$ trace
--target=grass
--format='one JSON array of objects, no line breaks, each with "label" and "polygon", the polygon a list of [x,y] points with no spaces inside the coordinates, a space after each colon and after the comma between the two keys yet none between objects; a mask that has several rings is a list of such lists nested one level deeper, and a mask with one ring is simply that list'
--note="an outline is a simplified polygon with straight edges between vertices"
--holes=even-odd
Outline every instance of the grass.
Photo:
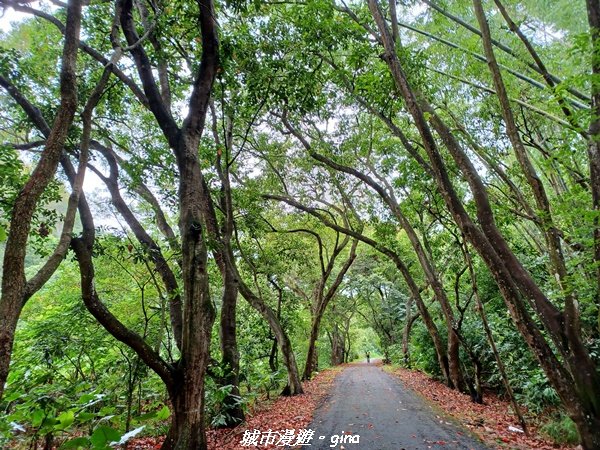
[{"label": "grass", "polygon": [[540,428],[540,433],[551,439],[558,444],[562,444],[575,445],[579,443],[579,436],[574,422],[567,416],[561,413],[558,417],[551,419]]}]

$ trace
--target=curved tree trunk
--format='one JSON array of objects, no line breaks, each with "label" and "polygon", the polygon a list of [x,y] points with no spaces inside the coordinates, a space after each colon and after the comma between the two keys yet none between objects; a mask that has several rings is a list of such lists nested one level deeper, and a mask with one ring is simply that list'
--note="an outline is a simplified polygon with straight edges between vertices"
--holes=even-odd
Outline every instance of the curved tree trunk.
[{"label": "curved tree trunk", "polygon": [[274,311],[257,296],[252,291],[243,281],[236,272],[239,285],[239,290],[242,295],[249,303],[267,322],[276,338],[282,353],[283,361],[288,373],[288,385],[284,392],[290,395],[295,395],[303,393],[303,391],[295,358],[289,337],[282,327]]},{"label": "curved tree trunk", "polygon": [[[421,296],[421,291],[417,285],[409,269],[397,253],[393,250],[356,231],[341,226],[333,222],[313,208],[308,207],[289,197],[274,195],[266,195],[263,197],[275,200],[282,201],[292,206],[308,213],[319,219],[325,225],[334,230],[345,234],[355,239],[363,242],[390,258],[394,263],[404,279],[409,289],[411,294],[415,299],[419,313],[423,319],[424,323],[433,342],[441,373],[447,385],[451,383],[449,374],[448,361],[445,348],[440,337],[438,329],[429,312]],[[337,170],[341,170],[350,173],[354,173],[352,169],[338,164],[329,159],[315,153],[311,153],[312,157],[320,161]],[[310,150],[310,145],[306,148]]]},{"label": "curved tree trunk", "polygon": [[[393,190],[383,177],[379,177],[385,185],[385,187],[377,182],[370,176],[354,168],[340,164],[314,151],[311,145],[298,130],[291,125],[288,120],[284,118],[283,123],[293,135],[297,137],[312,157],[316,160],[336,170],[350,174],[361,180],[377,192],[380,197],[388,206],[406,233],[417,256],[427,280],[435,293],[435,297],[440,304],[445,320],[447,332],[447,350],[442,353],[438,352],[441,367],[449,387],[460,389],[463,383],[462,373],[460,368],[459,347],[459,339],[453,328],[453,311],[438,275],[433,264],[424,250],[420,239],[409,221],[404,214],[397,200],[393,194]],[[404,277],[412,278],[407,270],[401,269]],[[301,209],[307,210],[296,202],[290,202]],[[438,344],[435,340],[435,335],[432,335],[437,350]],[[429,324],[427,329],[433,331],[433,327]],[[398,267],[398,258],[395,254],[395,261]],[[386,255],[391,256],[389,251],[384,251]],[[275,196],[267,196],[271,198],[282,199]],[[330,225],[334,230],[339,227]],[[411,292],[415,293],[415,288],[411,288]],[[376,242],[374,248],[378,247]]]},{"label": "curved tree trunk", "polygon": [[[412,314],[410,312],[411,308],[407,306],[407,314],[406,321],[405,325],[403,329],[402,340],[403,355],[404,359],[404,363],[407,368],[411,368],[410,347],[409,349],[410,335],[412,328],[413,324],[419,316],[419,314],[410,315]],[[406,303],[408,305],[412,303],[412,300]]]},{"label": "curved tree trunk", "polygon": [[356,250],[359,240],[354,238],[351,246],[349,254],[330,287],[328,288],[326,293],[324,293],[325,284],[331,273],[336,258],[345,246],[348,238],[346,238],[343,243],[337,245],[329,262],[327,271],[325,271],[317,289],[317,296],[314,308],[306,362],[302,380],[309,380],[313,373],[318,367],[318,355],[316,346],[319,333],[320,324],[324,313],[330,301],[333,299],[345,276],[356,258]]}]

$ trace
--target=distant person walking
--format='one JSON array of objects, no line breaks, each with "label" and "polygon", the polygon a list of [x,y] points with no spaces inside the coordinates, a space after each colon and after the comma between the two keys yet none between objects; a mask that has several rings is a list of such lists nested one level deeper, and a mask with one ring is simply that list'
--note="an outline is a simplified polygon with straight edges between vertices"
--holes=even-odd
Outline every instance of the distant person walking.
[{"label": "distant person walking", "polygon": [[367,363],[370,363],[370,354],[367,350],[366,355]]}]

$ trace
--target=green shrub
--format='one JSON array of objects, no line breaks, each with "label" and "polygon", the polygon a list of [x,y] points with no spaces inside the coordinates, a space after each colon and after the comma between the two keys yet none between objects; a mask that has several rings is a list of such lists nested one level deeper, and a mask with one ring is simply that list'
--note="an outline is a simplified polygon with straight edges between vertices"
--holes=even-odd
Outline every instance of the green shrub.
[{"label": "green shrub", "polygon": [[562,412],[557,418],[552,419],[547,422],[540,428],[540,432],[553,440],[556,444],[564,444],[575,445],[579,443],[579,435],[574,422],[569,417]]}]

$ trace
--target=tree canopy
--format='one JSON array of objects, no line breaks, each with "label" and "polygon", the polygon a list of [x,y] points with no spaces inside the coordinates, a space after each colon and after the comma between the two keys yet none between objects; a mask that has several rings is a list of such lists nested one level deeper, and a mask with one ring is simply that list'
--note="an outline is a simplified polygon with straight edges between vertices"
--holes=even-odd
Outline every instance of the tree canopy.
[{"label": "tree canopy", "polygon": [[206,449],[205,427],[231,427],[243,421],[249,405],[262,393],[296,395],[319,368],[378,353],[387,362],[421,369],[481,403],[486,387],[506,395],[525,432],[530,412],[552,411],[585,450],[600,446],[600,3],[532,0],[280,1],[144,0],[40,2],[0,0],[5,19],[17,11],[21,18],[0,35],[0,254],[3,258],[0,319],[0,444],[44,440],[47,448],[102,448],[143,431],[166,435],[162,449]]}]

